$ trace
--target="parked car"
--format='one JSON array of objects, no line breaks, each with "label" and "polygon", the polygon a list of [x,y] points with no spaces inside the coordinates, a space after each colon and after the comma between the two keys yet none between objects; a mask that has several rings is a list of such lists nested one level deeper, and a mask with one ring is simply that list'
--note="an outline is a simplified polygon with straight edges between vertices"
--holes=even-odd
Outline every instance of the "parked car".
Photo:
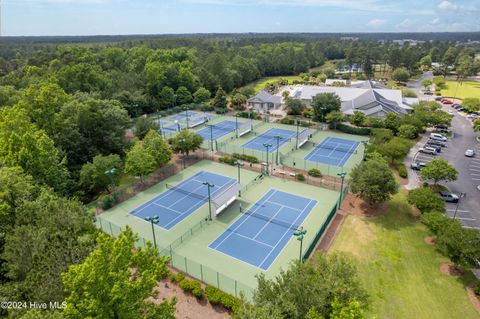
[{"label": "parked car", "polygon": [[453,193],[445,191],[440,191],[439,193],[441,199],[447,202],[457,203],[459,200],[459,196]]},{"label": "parked car", "polygon": [[443,97],[441,96],[436,96],[435,99],[435,101],[439,101],[443,100]]},{"label": "parked car", "polygon": [[441,134],[437,133],[431,133],[430,135],[430,139],[443,141],[445,142],[447,141],[447,137]]},{"label": "parked car", "polygon": [[428,142],[425,145],[425,147],[430,147],[434,149],[435,149],[436,152],[439,153],[441,152],[441,146],[435,145]]},{"label": "parked car", "polygon": [[411,169],[416,170],[420,170],[427,165],[425,164],[427,163],[419,162],[412,162],[411,165]]},{"label": "parked car", "polygon": [[430,144],[443,147],[446,147],[446,143],[442,142],[443,141],[430,139],[427,142],[427,144]]},{"label": "parked car", "polygon": [[447,99],[443,99],[442,98],[441,103],[447,105],[452,105],[453,103],[453,102]]},{"label": "parked car", "polygon": [[458,105],[453,108],[456,109],[458,111],[466,110],[465,109],[462,105]]},{"label": "parked car", "polygon": [[438,124],[440,125],[436,125],[435,128],[440,129],[447,129],[450,127],[446,124]]},{"label": "parked car", "polygon": [[469,114],[468,113],[467,118],[472,119],[478,119],[476,118],[480,117],[479,115],[475,114]]},{"label": "parked car", "polygon": [[454,116],[454,112],[452,110],[448,110],[447,112],[449,115]]},{"label": "parked car", "polygon": [[467,149],[465,152],[465,156],[468,157],[474,157],[475,155],[475,151],[472,149]]},{"label": "parked car", "polygon": [[428,154],[432,155],[436,155],[437,153],[436,149],[428,146],[425,146],[421,148],[420,147],[419,152]]},{"label": "parked car", "polygon": [[433,92],[431,91],[424,91],[423,94],[426,95],[433,95]]}]

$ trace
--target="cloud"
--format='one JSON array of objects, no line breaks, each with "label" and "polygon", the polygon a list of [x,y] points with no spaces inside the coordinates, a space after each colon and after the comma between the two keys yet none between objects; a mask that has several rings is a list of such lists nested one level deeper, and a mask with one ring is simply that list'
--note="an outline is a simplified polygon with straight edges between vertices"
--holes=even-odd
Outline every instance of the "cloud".
[{"label": "cloud", "polygon": [[415,23],[416,22],[408,18],[406,18],[398,24],[395,26],[399,29],[404,29],[409,28],[413,26],[414,26]]},{"label": "cloud", "polygon": [[431,19],[430,24],[435,25],[437,25],[440,21],[440,19],[438,18],[436,18],[432,20]]},{"label": "cloud", "polygon": [[437,7],[439,10],[446,11],[454,11],[458,9],[458,6],[451,2],[446,0],[440,2]]},{"label": "cloud", "polygon": [[387,20],[383,19],[373,19],[369,21],[366,25],[372,27],[377,27],[381,26],[385,24]]}]

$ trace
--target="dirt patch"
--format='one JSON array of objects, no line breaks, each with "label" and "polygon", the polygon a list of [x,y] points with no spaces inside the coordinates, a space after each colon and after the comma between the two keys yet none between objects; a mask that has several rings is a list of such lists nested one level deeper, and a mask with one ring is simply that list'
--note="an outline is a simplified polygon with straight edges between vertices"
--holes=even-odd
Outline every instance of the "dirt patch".
[{"label": "dirt patch", "polygon": [[424,242],[428,245],[435,245],[436,241],[436,236],[428,236],[424,238]]},{"label": "dirt patch", "polygon": [[362,199],[350,193],[349,193],[342,204],[341,209],[345,214],[355,215],[360,216],[371,217],[384,215],[387,211],[389,205],[386,203],[375,205],[371,205],[367,203]]},{"label": "dirt patch", "polygon": [[465,270],[459,266],[458,266],[451,262],[445,262],[447,263],[442,263],[440,266],[440,270],[443,274],[456,277],[463,276],[465,272]]},{"label": "dirt patch", "polygon": [[331,246],[341,227],[343,223],[345,217],[340,211],[335,214],[335,215],[327,229],[323,235],[317,247],[317,249],[323,251],[323,252],[327,252]]},{"label": "dirt patch", "polygon": [[475,309],[479,312],[480,312],[480,300],[478,296],[475,293],[473,289],[473,284],[471,284],[467,286],[467,293]]},{"label": "dirt patch", "polygon": [[167,279],[165,279],[159,283],[155,289],[159,292],[159,296],[156,302],[160,302],[166,299],[170,299],[175,296],[177,300],[176,307],[176,319],[202,319],[206,318],[211,319],[224,319],[231,318],[230,313],[222,307],[214,307],[207,301],[205,297],[199,300],[191,294],[186,293],[176,284]]}]

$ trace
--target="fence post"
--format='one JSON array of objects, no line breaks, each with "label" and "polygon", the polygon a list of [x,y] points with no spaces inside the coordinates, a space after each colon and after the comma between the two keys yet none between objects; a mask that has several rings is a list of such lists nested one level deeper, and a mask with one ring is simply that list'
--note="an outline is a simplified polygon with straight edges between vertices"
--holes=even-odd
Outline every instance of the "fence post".
[{"label": "fence post", "polygon": [[219,280],[219,272],[218,271],[216,272],[217,278],[217,288],[220,289]]},{"label": "fence post", "polygon": [[203,279],[203,266],[204,265],[200,264],[200,271],[201,277],[201,281],[205,281]]},{"label": "fence post", "polygon": [[101,218],[97,218],[100,224],[100,228],[102,232],[104,232],[102,223],[102,219]]},{"label": "fence post", "polygon": [[185,268],[185,272],[188,273],[187,260],[186,256],[185,258],[184,256]]},{"label": "fence post", "polygon": [[110,230],[111,232],[111,236],[114,237],[112,228],[111,223],[112,222],[108,221]]},{"label": "fence post", "polygon": [[237,280],[233,281],[235,282],[235,297],[238,297],[237,290]]}]

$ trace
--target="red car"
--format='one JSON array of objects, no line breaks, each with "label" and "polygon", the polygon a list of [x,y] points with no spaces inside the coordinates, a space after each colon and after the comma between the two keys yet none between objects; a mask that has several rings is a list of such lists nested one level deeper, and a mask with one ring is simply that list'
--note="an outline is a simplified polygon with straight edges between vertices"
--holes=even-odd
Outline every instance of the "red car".
[{"label": "red car", "polygon": [[442,99],[441,102],[443,104],[449,105],[453,104],[453,102],[447,99]]}]

